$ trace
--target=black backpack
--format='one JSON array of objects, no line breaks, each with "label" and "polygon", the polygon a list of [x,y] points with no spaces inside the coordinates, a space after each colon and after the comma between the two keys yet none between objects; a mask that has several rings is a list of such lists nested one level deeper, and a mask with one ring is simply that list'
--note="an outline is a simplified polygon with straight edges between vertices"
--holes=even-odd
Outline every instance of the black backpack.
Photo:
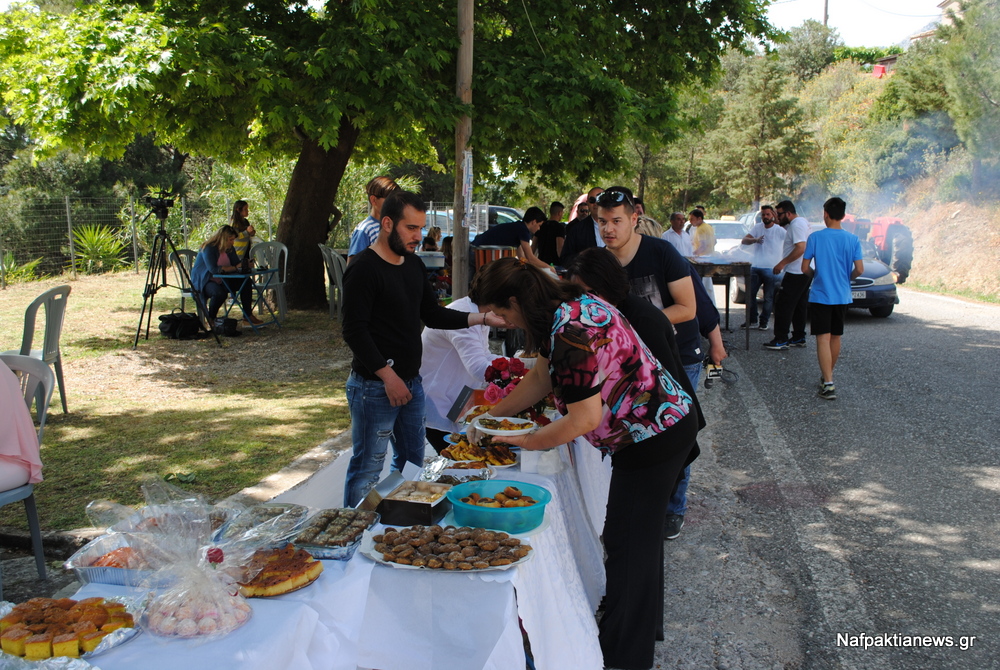
[{"label": "black backpack", "polygon": [[176,309],[169,314],[159,315],[160,322],[159,327],[162,335],[171,339],[194,339],[198,337],[200,326],[198,318],[196,315],[183,312]]}]

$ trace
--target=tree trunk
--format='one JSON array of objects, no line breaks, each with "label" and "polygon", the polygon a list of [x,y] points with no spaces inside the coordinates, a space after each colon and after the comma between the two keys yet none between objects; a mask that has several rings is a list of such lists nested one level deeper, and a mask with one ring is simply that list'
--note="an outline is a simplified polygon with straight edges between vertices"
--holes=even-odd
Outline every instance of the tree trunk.
[{"label": "tree trunk", "polygon": [[338,146],[326,150],[310,138],[304,138],[299,158],[293,170],[278,224],[277,239],[288,247],[288,271],[285,288],[289,307],[296,309],[325,309],[327,305],[324,280],[325,272],[322,257],[318,245],[327,242],[337,192],[358,137],[359,133],[347,117],[342,117]]}]

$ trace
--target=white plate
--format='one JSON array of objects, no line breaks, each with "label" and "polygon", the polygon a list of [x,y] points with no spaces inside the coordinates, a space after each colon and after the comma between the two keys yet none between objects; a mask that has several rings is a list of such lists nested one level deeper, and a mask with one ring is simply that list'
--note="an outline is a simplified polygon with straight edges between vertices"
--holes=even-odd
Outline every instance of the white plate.
[{"label": "white plate", "polygon": [[[358,552],[376,563],[398,569],[419,570],[448,573],[458,573],[500,571],[506,570],[523,564],[531,559],[535,553],[534,548],[524,557],[511,564],[502,566],[491,566],[487,568],[474,568],[470,570],[445,570],[441,568],[429,568],[425,566],[414,566],[385,561],[382,557],[381,553],[374,550],[374,542],[372,538],[375,533],[370,529],[364,532]],[[545,526],[544,520],[539,529]],[[537,532],[538,528],[532,531]]]},{"label": "white plate", "polygon": [[528,434],[537,428],[537,425],[532,421],[515,417],[489,417],[494,420],[501,421],[505,419],[513,422],[530,424],[527,428],[514,430],[508,430],[494,429],[483,427],[480,423],[480,417],[477,417],[473,423],[477,429],[486,434],[500,437],[507,436],[514,436]]}]

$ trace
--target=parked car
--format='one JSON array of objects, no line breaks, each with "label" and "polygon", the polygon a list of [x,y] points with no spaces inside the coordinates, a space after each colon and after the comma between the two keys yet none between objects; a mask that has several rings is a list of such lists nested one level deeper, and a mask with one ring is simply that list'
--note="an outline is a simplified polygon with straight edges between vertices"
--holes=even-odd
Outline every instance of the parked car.
[{"label": "parked car", "polygon": [[[453,229],[453,210],[449,208],[428,210],[426,214],[426,224],[423,230],[423,236],[426,237],[430,228],[434,226],[441,228],[443,236],[451,236]],[[523,215],[516,209],[504,206],[490,205],[487,218],[489,226],[521,220]],[[486,229],[485,225],[478,229],[472,224],[468,230],[470,241]],[[482,207],[474,204],[473,207]]]},{"label": "parked car", "polygon": [[[861,244],[863,254],[864,270],[862,274],[851,282],[852,294],[851,308],[867,309],[873,317],[885,318],[891,315],[895,305],[899,303],[896,285],[896,276],[885,263],[879,260],[877,250],[870,242],[864,241]],[[730,294],[734,303],[743,304],[746,300],[744,277],[733,277]],[[747,247],[740,246],[731,250],[727,255],[731,260],[752,262],[752,254]],[[810,224],[812,232],[823,229],[823,224]]]},{"label": "parked car", "polygon": [[742,222],[733,220],[706,220],[705,223],[711,225],[715,233],[716,241],[715,250],[716,254],[724,254],[735,248],[740,247],[742,239],[748,234],[749,230]]}]

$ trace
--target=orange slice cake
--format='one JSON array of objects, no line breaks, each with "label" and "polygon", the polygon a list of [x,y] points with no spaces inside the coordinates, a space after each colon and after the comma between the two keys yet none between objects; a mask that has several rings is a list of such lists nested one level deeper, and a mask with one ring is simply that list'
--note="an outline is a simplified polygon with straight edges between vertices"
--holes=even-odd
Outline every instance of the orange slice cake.
[{"label": "orange slice cake", "polygon": [[291,543],[280,549],[262,550],[255,553],[250,563],[250,574],[259,567],[259,572],[249,581],[240,584],[240,591],[246,597],[268,597],[283,594],[303,587],[315,581],[323,571],[323,565],[303,549],[296,549]]},{"label": "orange slice cake", "polygon": [[10,614],[0,619],[0,649],[6,654],[23,657],[29,660],[40,660],[52,657],[77,657],[83,652],[93,651],[99,643],[110,631],[125,627],[134,627],[133,616],[125,611],[124,605],[96,597],[78,601],[67,598],[61,599],[35,598],[15,606]]}]

